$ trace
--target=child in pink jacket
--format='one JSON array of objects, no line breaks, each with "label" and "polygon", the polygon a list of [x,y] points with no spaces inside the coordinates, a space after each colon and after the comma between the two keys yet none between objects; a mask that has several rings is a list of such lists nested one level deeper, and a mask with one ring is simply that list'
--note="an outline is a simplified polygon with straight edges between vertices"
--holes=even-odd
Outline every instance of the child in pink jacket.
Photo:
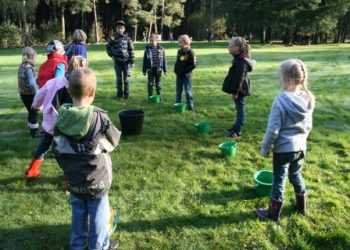
[{"label": "child in pink jacket", "polygon": [[74,56],[70,61],[68,74],[64,77],[57,77],[50,80],[41,88],[40,88],[36,94],[32,105],[32,109],[37,110],[43,110],[43,119],[42,126],[44,130],[44,134],[39,145],[38,146],[33,159],[31,163],[25,173],[26,178],[34,178],[38,177],[42,174],[39,169],[44,159],[45,154],[49,149],[52,143],[54,129],[58,113],[57,111],[60,106],[64,103],[73,103],[69,95],[67,90],[68,86],[68,75],[73,69],[78,68],[83,68],[87,67],[87,63],[86,59],[81,56]]}]

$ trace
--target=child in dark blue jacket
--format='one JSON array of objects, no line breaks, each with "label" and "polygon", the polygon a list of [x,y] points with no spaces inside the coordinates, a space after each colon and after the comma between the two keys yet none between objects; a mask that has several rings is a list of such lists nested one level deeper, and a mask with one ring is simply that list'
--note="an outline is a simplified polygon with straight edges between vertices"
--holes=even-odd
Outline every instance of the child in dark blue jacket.
[{"label": "child in dark blue jacket", "polygon": [[152,34],[150,38],[150,44],[146,46],[143,59],[143,73],[144,75],[148,74],[148,97],[152,96],[154,83],[155,81],[157,95],[160,95],[161,85],[161,76],[162,70],[166,75],[167,71],[167,66],[164,48],[158,44],[158,34]]},{"label": "child in dark blue jacket", "polygon": [[65,54],[68,58],[68,63],[72,57],[75,56],[81,56],[87,59],[86,44],[87,37],[86,33],[82,30],[80,29],[76,29],[73,34],[72,39],[73,39],[73,43],[69,45],[67,49]]}]

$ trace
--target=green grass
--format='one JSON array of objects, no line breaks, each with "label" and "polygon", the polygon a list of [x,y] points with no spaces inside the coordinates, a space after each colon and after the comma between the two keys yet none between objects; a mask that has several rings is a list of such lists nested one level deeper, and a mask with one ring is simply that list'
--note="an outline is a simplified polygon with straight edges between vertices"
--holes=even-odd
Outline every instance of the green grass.
[{"label": "green grass", "polygon": [[[114,179],[110,194],[111,205],[117,210],[120,219],[119,232],[121,239],[120,249],[350,249],[350,141],[350,80],[349,73],[350,63],[348,55],[350,45],[333,45],[293,47],[253,45],[252,55],[258,62],[250,76],[254,87],[254,95],[247,98],[247,118],[243,137],[238,140],[237,156],[229,160],[221,157],[218,145],[225,140],[223,129],[231,125],[235,115],[232,99],[221,91],[221,85],[229,67],[231,59],[227,52],[227,43],[194,43],[193,47],[197,55],[198,65],[193,76],[193,92],[196,111],[177,114],[173,105],[175,97],[175,77],[172,71],[176,53],[176,44],[165,44],[170,74],[162,77],[162,104],[154,104],[147,101],[146,79],[141,72],[144,44],[136,44],[136,66],[131,81],[132,100],[125,103],[112,101],[115,94],[115,79],[112,62],[106,54],[104,45],[88,46],[90,65],[97,73],[98,83],[95,105],[106,109],[116,126],[120,127],[117,111],[126,108],[142,108],[145,112],[144,132],[138,137],[122,137],[119,147],[112,154],[114,166]],[[52,156],[48,155],[42,167],[42,177],[34,181],[26,181],[23,176],[39,141],[29,137],[26,125],[26,111],[17,93],[17,69],[21,58],[19,49],[0,50],[0,208],[0,249],[67,249],[68,245],[71,211],[64,189],[62,173]],[[286,200],[279,223],[263,222],[256,217],[255,208],[267,205],[268,197],[257,197],[253,190],[253,172],[262,169],[271,169],[271,159],[266,159],[259,155],[259,148],[267,123],[268,114],[273,98],[279,91],[277,73],[279,62],[289,58],[301,58],[310,70],[310,86],[317,99],[313,128],[308,141],[309,148],[303,171],[308,191],[308,214],[304,217],[294,213],[289,200],[293,197],[292,186],[287,182]],[[194,123],[202,120],[209,120],[214,130],[209,136],[197,134]],[[37,66],[45,60],[44,50],[40,47]]]}]

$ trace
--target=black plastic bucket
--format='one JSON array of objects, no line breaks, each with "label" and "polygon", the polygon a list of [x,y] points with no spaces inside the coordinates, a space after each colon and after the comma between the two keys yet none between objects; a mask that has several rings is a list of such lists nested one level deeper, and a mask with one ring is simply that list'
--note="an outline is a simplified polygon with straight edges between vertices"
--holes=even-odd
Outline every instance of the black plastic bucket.
[{"label": "black plastic bucket", "polygon": [[118,112],[119,117],[121,125],[121,129],[123,133],[123,134],[130,135],[136,135],[142,133],[144,116],[144,111],[141,109],[123,109]]}]

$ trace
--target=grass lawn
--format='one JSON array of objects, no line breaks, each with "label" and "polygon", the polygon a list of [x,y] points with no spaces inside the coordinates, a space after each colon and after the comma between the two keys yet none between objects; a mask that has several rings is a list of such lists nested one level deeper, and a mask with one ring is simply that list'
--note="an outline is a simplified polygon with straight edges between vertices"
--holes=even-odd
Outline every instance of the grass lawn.
[{"label": "grass lawn", "polygon": [[[105,45],[88,46],[90,65],[97,73],[98,83],[95,105],[108,111],[116,126],[120,128],[117,112],[124,108],[141,108],[145,111],[144,132],[138,136],[123,136],[119,146],[111,155],[114,165],[114,179],[110,192],[110,203],[119,214],[120,222],[117,235],[121,238],[120,249],[350,249],[350,76],[349,45],[299,46],[290,47],[253,45],[252,54],[258,63],[250,76],[255,89],[253,95],[247,98],[247,118],[243,137],[237,140],[237,157],[223,159],[217,146],[226,140],[223,129],[231,126],[235,115],[233,103],[229,96],[221,92],[221,85],[230,65],[231,58],[228,54],[226,42],[210,43],[192,43],[197,56],[198,65],[193,75],[193,92],[196,112],[176,113],[173,105],[175,98],[175,77],[173,70],[177,44],[165,44],[170,74],[162,77],[162,104],[154,104],[147,101],[146,77],[141,73],[144,44],[136,44],[136,64],[131,81],[132,100],[125,102],[115,102],[115,78],[112,62],[105,52]],[[17,69],[21,59],[20,49],[1,49],[0,57],[0,249],[39,249],[68,249],[71,211],[64,189],[62,172],[49,153],[42,167],[42,177],[33,181],[25,181],[24,173],[40,140],[30,138],[26,124],[26,111],[17,92]],[[269,110],[273,99],[279,91],[277,72],[279,62],[289,58],[298,58],[304,61],[309,68],[311,89],[317,98],[313,129],[309,137],[308,152],[303,171],[308,191],[308,214],[303,217],[292,210],[290,199],[294,196],[291,185],[287,182],[286,198],[279,223],[259,221],[254,208],[267,206],[268,197],[258,197],[254,191],[253,173],[261,169],[271,169],[271,159],[260,156],[260,144],[266,127]],[[208,135],[198,134],[193,123],[206,119],[212,124],[212,132]],[[45,59],[44,48],[38,48],[37,68]]]}]

